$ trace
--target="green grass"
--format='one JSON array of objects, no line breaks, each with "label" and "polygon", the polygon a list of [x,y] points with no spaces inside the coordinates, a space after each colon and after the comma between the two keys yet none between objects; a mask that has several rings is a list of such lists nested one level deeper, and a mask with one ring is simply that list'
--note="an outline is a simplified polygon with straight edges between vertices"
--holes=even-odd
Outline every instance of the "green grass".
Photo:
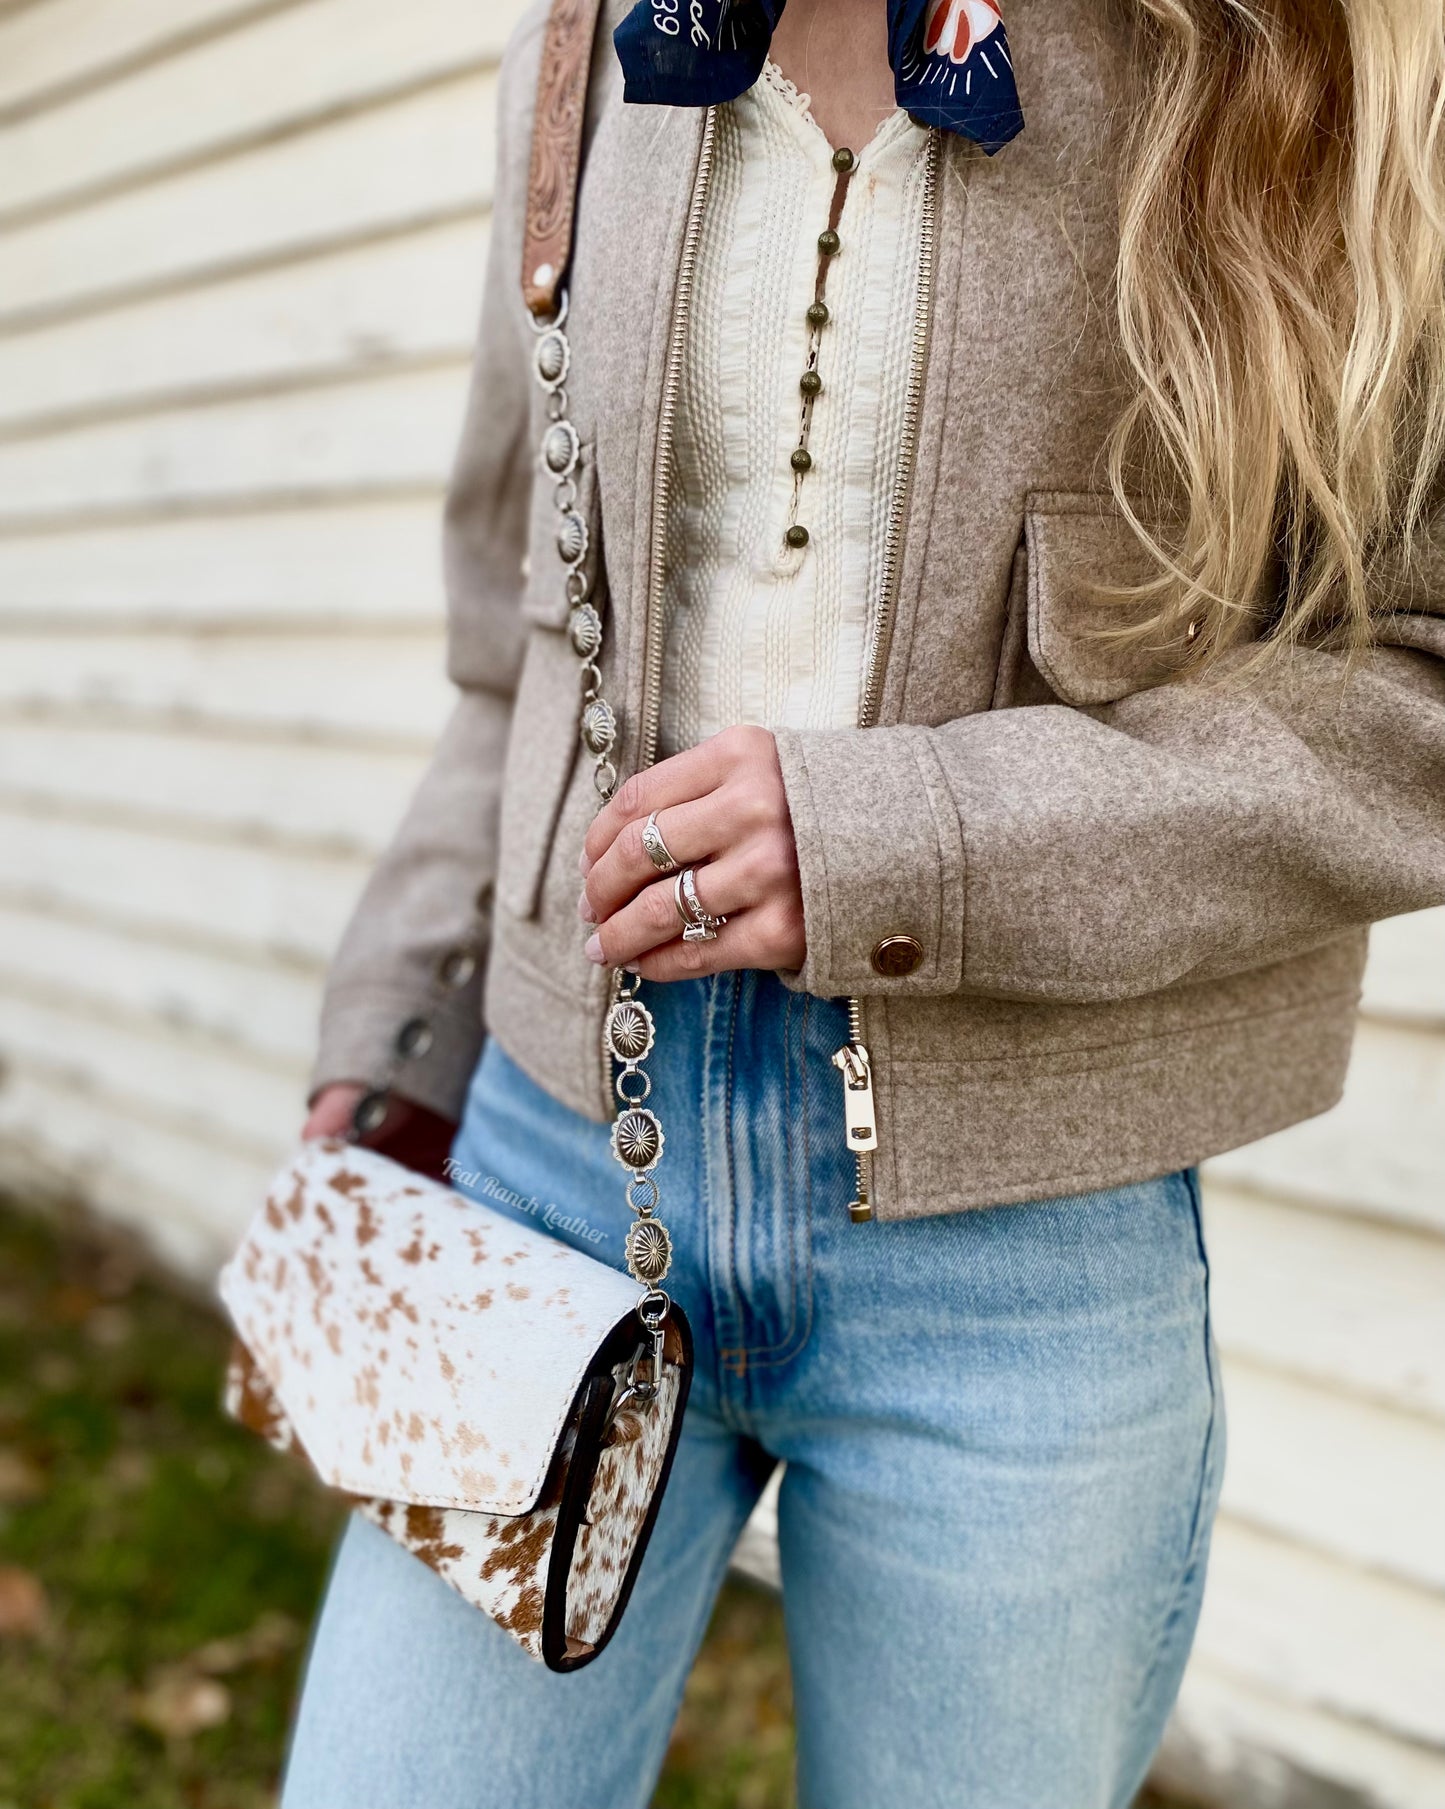
[{"label": "green grass", "polygon": [[[0,1606],[19,1597],[21,1627],[0,1641],[0,1803],[30,1809],[248,1809],[269,1802],[303,1631],[314,1604],[337,1514],[301,1472],[219,1417],[216,1400],[224,1334],[206,1308],[147,1279],[122,1249],[6,1211],[0,1225],[0,1563],[11,1568]],[[45,1593],[42,1614],[22,1581],[31,1576]]]},{"label": "green grass", "polygon": [[[0,1206],[0,1809],[260,1809],[271,1803],[307,1624],[317,1600],[339,1511],[299,1468],[224,1420],[216,1407],[226,1335],[210,1309],[148,1272],[132,1250],[77,1217],[60,1223]],[[728,1585],[690,1684],[654,1809],[792,1809],[792,1710],[779,1607],[770,1596],[740,1583]]]}]

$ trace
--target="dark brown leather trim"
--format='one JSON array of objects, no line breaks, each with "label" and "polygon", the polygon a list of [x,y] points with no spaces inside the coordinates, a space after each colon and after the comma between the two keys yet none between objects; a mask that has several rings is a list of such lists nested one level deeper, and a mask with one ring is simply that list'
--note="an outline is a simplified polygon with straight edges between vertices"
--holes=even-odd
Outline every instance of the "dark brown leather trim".
[{"label": "dark brown leather trim", "polygon": [[542,49],[532,143],[523,245],[522,287],[525,301],[533,316],[545,319],[554,315],[571,252],[589,74],[601,0],[553,0]]},{"label": "dark brown leather trim", "polygon": [[675,1361],[681,1374],[674,1415],[657,1483],[608,1624],[595,1645],[587,1646],[570,1640],[565,1633],[568,1588],[573,1554],[601,1453],[601,1442],[613,1391],[609,1370],[620,1354],[635,1347],[641,1333],[636,1318],[625,1319],[597,1357],[592,1373],[580,1392],[582,1419],[569,1465],[548,1564],[542,1634],[542,1658],[548,1669],[558,1672],[576,1671],[594,1660],[608,1645],[621,1621],[651,1537],[678,1446],[693,1373],[694,1351],[690,1323],[675,1300],[669,1311],[665,1351],[669,1361]]}]

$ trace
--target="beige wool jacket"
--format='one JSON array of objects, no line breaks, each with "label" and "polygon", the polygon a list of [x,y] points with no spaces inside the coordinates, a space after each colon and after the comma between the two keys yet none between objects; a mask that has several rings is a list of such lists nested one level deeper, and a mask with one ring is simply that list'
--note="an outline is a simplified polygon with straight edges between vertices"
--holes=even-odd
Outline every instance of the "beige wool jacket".
[{"label": "beige wool jacket", "polygon": [[[1093,581],[1138,575],[1141,556],[1101,477],[1101,446],[1124,397],[1110,310],[1118,225],[1113,144],[1130,56],[1126,9],[1112,0],[1011,0],[1009,26],[1027,130],[994,159],[959,139],[941,139],[929,305],[920,325],[915,455],[900,476],[897,581],[875,604],[876,721],[863,729],[778,734],[805,898],[807,965],[785,983],[820,996],[858,998],[877,1100],[876,1216],[908,1217],[1103,1188],[1184,1166],[1328,1108],[1341,1092],[1369,922],[1445,901],[1445,547],[1380,603],[1379,648],[1348,674],[1332,655],[1302,651],[1267,685],[1178,682],[1091,634]],[[562,1102],[597,1121],[614,1111],[601,1031],[610,977],[583,958],[577,856],[595,805],[590,760],[578,754],[579,680],[554,542],[556,513],[536,456],[545,422],[519,274],[530,126],[545,6],[520,27],[504,64],[492,247],[474,382],[444,526],[455,708],[404,822],[366,889],[328,978],[315,1082],[379,1079],[400,1024],[420,1013],[431,1020],[430,1048],[405,1064],[398,1089],[456,1118],[486,1027],[522,1068]],[[592,527],[592,581],[607,618],[603,690],[621,716],[620,771],[638,764],[647,650],[658,632],[658,489],[668,425],[667,384],[685,322],[684,245],[706,199],[708,126],[703,112],[624,106],[609,30],[625,8],[613,0],[595,59],[571,292],[569,409],[584,443],[580,503]],[[488,918],[487,959],[440,1009],[426,1003],[436,965],[473,924],[479,898]],[[889,976],[873,964],[879,942],[901,934],[922,945],[915,971]]]}]

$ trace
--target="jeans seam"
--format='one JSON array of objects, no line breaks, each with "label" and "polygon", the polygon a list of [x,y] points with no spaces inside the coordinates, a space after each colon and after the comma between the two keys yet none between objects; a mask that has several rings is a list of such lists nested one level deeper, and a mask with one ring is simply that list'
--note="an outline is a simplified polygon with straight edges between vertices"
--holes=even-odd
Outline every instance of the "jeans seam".
[{"label": "jeans seam", "polygon": [[[744,1430],[744,1417],[732,1396],[732,1385],[738,1376],[726,1361],[731,1352],[725,1337],[726,1328],[741,1324],[729,1263],[714,1263],[713,1214],[722,1204],[729,1213],[728,1235],[730,1248],[734,1234],[733,1185],[730,1138],[726,1135],[731,1092],[732,1039],[729,1034],[724,1068],[725,1078],[723,1124],[725,1177],[717,1176],[713,1163],[712,1108],[711,1085],[715,1064],[714,1040],[719,986],[730,982],[730,976],[720,975],[702,981],[707,1003],[703,1035],[702,1074],[698,1121],[703,1128],[702,1140],[705,1187],[703,1245],[706,1252],[708,1287],[715,1327],[714,1367],[718,1417],[736,1434]],[[719,1184],[720,1178],[726,1182],[726,1198]],[[736,990],[733,986],[732,995],[735,1007]]]},{"label": "jeans seam", "polygon": [[[801,1115],[804,1141],[804,1179],[806,1259],[806,1290],[801,1322],[798,1307],[798,1265],[796,1251],[796,1229],[790,1214],[788,1222],[790,1313],[787,1335],[775,1344],[744,1347],[738,1352],[750,1366],[755,1363],[764,1368],[778,1368],[789,1362],[806,1344],[811,1334],[813,1302],[811,1248],[812,1202],[812,1179],[808,1131],[807,1094],[807,1023],[810,995],[803,994],[802,1057],[799,1067],[802,1088]],[[791,1112],[784,1111],[784,1135],[791,1145]],[[785,1009],[789,1021],[793,1012],[795,995],[790,992]],[[787,1065],[785,1053],[785,1082],[791,1086],[791,1067]],[[790,1103],[790,1095],[785,1093],[785,1109]],[[791,1162],[786,1162],[785,1171],[791,1171]],[[785,1052],[787,1044],[785,1021]]]},{"label": "jeans seam", "polygon": [[746,1340],[746,1310],[738,1280],[738,1194],[733,1149],[733,1113],[736,1035],[743,975],[738,972],[727,976],[730,996],[724,1076],[723,1123],[727,1183],[728,1255],[726,1282],[730,1321],[736,1328],[737,1344],[725,1344],[719,1338],[717,1356],[721,1379],[727,1383],[727,1393],[720,1391],[720,1399],[726,1400],[731,1394],[740,1393],[743,1399],[731,1401],[730,1408],[736,1427],[745,1425],[749,1404],[748,1371],[751,1365],[751,1352]]},{"label": "jeans seam", "polygon": [[[736,1517],[736,1523],[732,1539],[725,1544],[722,1555],[713,1567],[713,1579],[709,1586],[709,1608],[699,1635],[698,1644],[683,1676],[682,1682],[684,1690],[691,1674],[697,1651],[706,1635],[716,1601],[731,1566],[734,1551],[752,1511],[750,1506],[746,1513]],[[648,1803],[652,1801],[665,1759],[672,1732],[672,1724],[668,1723],[652,1765],[652,1778],[644,1802]],[[679,1691],[678,1707],[680,1707],[682,1691]]]},{"label": "jeans seam", "polygon": [[[718,1354],[736,1361],[740,1375],[755,1364],[765,1368],[780,1368],[804,1346],[811,1332],[811,1261],[809,1265],[807,1303],[800,1331],[798,1326],[797,1283],[797,1263],[792,1222],[789,1227],[789,1321],[786,1335],[776,1343],[753,1345],[744,1341]],[[737,989],[734,990],[734,1008],[729,1032],[727,1113],[730,1210],[730,1243],[732,1258],[729,1289],[736,1306],[739,1331],[745,1326],[746,1317],[736,1283],[737,1191],[733,1169],[731,1128],[733,1085],[733,1053],[737,1016]],[[784,1088],[791,1083],[791,1070],[787,1060],[787,1034],[795,995],[788,993],[785,1007],[784,1042]],[[790,1101],[785,1091],[783,1124],[785,1140],[791,1136],[791,1118],[786,1109]],[[805,1173],[805,1192],[808,1202],[808,1219],[811,1224],[811,1173]],[[803,1085],[806,1090],[806,1004],[809,995],[805,995]],[[804,1122],[806,1128],[806,1096],[804,1100]]]},{"label": "jeans seam", "polygon": [[1184,1178],[1189,1197],[1196,1248],[1202,1268],[1204,1300],[1203,1335],[1206,1376],[1209,1384],[1210,1408],[1201,1455],[1198,1487],[1180,1572],[1132,1706],[1132,1714],[1137,1716],[1147,1699],[1192,1586],[1201,1557],[1205,1531],[1205,1505],[1215,1473],[1220,1411],[1219,1382],[1213,1349],[1210,1265],[1203,1233],[1201,1193],[1196,1169],[1185,1170]]}]

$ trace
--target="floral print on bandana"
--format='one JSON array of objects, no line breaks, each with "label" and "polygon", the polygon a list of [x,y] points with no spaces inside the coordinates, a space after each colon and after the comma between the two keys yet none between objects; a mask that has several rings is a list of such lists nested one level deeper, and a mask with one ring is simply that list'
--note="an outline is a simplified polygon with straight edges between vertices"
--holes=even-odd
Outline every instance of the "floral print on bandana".
[{"label": "floral print on bandana", "polygon": [[[997,0],[888,0],[890,58],[897,102],[916,120],[968,138],[993,155],[1020,132],[1024,123],[1006,34]],[[613,35],[624,73],[627,102],[700,107],[735,99],[759,78],[786,0],[639,0]]]}]

